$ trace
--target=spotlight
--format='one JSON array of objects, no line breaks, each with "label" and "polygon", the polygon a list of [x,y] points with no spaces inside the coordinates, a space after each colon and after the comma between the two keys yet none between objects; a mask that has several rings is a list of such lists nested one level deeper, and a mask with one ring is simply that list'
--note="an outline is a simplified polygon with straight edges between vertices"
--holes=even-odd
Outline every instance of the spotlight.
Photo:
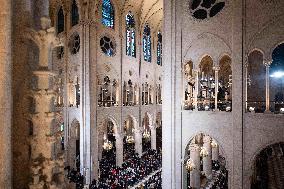
[{"label": "spotlight", "polygon": [[270,74],[270,77],[279,78],[283,77],[284,76],[284,72],[282,71],[278,71],[274,72],[271,76]]},{"label": "spotlight", "polygon": [[284,114],[284,108],[280,108],[280,113],[283,114]]}]

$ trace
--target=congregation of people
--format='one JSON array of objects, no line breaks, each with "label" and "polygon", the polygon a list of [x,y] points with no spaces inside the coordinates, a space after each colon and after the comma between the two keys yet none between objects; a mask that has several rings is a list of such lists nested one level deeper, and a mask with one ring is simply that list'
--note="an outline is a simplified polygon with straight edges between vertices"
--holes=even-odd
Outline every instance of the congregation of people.
[{"label": "congregation of people", "polygon": [[[161,168],[162,164],[162,155],[160,151],[149,149],[140,157],[137,153],[128,154],[126,159],[120,167],[116,166],[115,159],[116,161],[115,153],[105,153],[102,158],[100,162],[99,169],[99,176],[98,180],[93,180],[89,187],[91,189],[125,189],[133,187],[139,183],[145,178]],[[76,184],[76,189],[82,189],[84,186],[84,176],[74,169],[70,169],[70,167],[66,167],[68,181]],[[153,188],[157,189],[161,188],[161,174],[162,173],[158,172],[150,177],[141,187],[147,189]]]}]

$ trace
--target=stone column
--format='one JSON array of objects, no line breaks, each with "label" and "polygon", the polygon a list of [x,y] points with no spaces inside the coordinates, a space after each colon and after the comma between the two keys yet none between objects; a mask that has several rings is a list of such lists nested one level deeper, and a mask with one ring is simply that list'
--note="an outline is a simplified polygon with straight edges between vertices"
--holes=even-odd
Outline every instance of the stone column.
[{"label": "stone column", "polygon": [[219,110],[218,109],[218,94],[219,82],[219,78],[218,73],[220,69],[220,67],[216,66],[215,68],[214,66],[215,74],[215,111]]},{"label": "stone column", "polygon": [[244,66],[245,68],[245,111],[249,110],[248,109],[248,64],[247,59]]},{"label": "stone column", "polygon": [[219,146],[215,140],[212,140],[212,160],[214,161],[218,161],[219,157]]},{"label": "stone column", "polygon": [[205,176],[209,179],[213,178],[212,177],[212,152],[211,141],[211,137],[209,136],[204,136],[203,139],[203,147],[207,150],[208,154],[208,156],[203,157],[203,171],[205,172]]},{"label": "stone column", "polygon": [[1,106],[0,110],[1,110],[0,114],[1,118],[0,133],[0,188],[7,188],[7,189],[11,188],[11,162],[12,158],[11,153],[11,121],[12,117],[11,116],[12,111],[11,84],[12,86],[11,79],[11,66],[12,68],[11,59],[11,0],[0,0],[1,7],[0,20],[0,45],[1,43],[0,50],[0,94]]},{"label": "stone column", "polygon": [[198,101],[199,87],[199,72],[196,68],[196,70],[194,70],[195,74],[195,87],[194,100],[195,102],[194,103],[196,112],[198,109],[197,110]]},{"label": "stone column", "polygon": [[193,163],[195,168],[190,172],[190,186],[195,189],[199,189],[201,185],[200,184],[200,149],[199,145],[195,144],[193,144],[189,146],[190,154],[190,159],[191,159]]},{"label": "stone column", "polygon": [[151,127],[151,149],[156,150],[156,127]]},{"label": "stone column", "polygon": [[136,153],[138,153],[141,158],[142,154],[142,132],[138,129],[139,130],[135,129],[135,138],[134,136],[135,140],[135,149]]},{"label": "stone column", "polygon": [[117,134],[116,137],[116,164],[117,166],[121,166],[123,162],[123,138],[122,134]]},{"label": "stone column", "polygon": [[104,132],[100,131],[98,133],[98,159],[101,160],[102,158],[103,147],[104,141]]},{"label": "stone column", "polygon": [[269,79],[270,75],[269,73],[270,69],[270,66],[272,62],[270,61],[265,61],[264,63],[266,70],[266,107],[265,112],[268,113],[270,112],[270,77]]},{"label": "stone column", "polygon": [[[34,71],[34,74],[37,78],[37,89],[30,91],[36,103],[35,111],[31,113],[31,116],[34,127],[33,134],[30,141],[32,149],[31,154],[31,160],[30,164],[32,181],[29,184],[29,188],[34,189],[40,189],[45,185],[49,188],[64,188],[64,183],[54,183],[52,180],[53,174],[57,173],[62,176],[64,173],[62,166],[62,161],[59,160],[54,153],[54,143],[58,140],[60,136],[55,135],[53,121],[55,118],[54,108],[50,104],[54,104],[54,100],[57,94],[55,93],[53,85],[54,75],[49,68],[49,63],[51,59],[50,55],[52,49],[58,42],[55,37],[55,29],[50,27],[50,19],[43,17],[45,18],[41,18],[41,31],[36,31],[29,29],[24,30],[25,36],[34,42],[39,47],[39,66],[37,71]],[[45,178],[39,182],[39,177]],[[54,172],[57,168],[58,172]],[[41,169],[40,173],[37,169]]]}]

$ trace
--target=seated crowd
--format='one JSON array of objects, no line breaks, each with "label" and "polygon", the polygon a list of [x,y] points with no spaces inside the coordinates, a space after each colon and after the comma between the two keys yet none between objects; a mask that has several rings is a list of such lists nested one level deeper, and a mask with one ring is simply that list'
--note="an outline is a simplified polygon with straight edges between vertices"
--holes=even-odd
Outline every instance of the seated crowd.
[{"label": "seated crowd", "polygon": [[[161,152],[154,150],[147,150],[140,158],[137,153],[133,153],[132,155],[128,155],[127,159],[123,163],[121,167],[117,167],[115,163],[116,158],[114,153],[107,153],[107,155],[104,154],[99,166],[99,177],[98,181],[93,180],[89,187],[91,189],[124,189],[132,187],[140,182],[149,175],[154,172],[161,168],[162,161],[162,157]],[[76,188],[79,189],[83,188],[84,177],[78,172],[73,169],[71,171],[69,166],[65,169],[68,171],[67,177],[70,182],[76,183]],[[160,174],[154,174],[145,184],[145,188],[152,188],[156,182],[157,187],[153,187],[158,189],[161,184],[161,178]]]},{"label": "seated crowd", "polygon": [[151,176],[149,179],[142,183],[134,189],[162,189],[161,171],[158,171],[158,172]]}]

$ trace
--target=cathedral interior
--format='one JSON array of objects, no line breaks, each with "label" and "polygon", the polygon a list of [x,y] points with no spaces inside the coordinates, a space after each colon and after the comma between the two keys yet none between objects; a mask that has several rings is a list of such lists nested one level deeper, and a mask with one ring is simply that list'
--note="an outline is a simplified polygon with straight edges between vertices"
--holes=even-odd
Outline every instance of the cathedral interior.
[{"label": "cathedral interior", "polygon": [[278,0],[8,0],[0,0],[0,99],[1,103],[0,148],[0,189],[188,189],[284,189],[284,0]]}]

